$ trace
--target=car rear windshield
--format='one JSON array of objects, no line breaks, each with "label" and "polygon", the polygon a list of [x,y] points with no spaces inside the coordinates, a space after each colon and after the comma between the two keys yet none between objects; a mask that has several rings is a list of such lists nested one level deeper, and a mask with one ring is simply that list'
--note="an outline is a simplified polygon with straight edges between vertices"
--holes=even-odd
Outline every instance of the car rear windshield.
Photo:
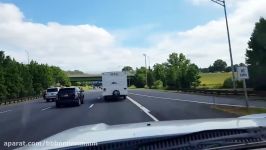
[{"label": "car rear windshield", "polygon": [[58,89],[56,88],[50,88],[52,89],[47,89],[47,92],[58,92]]},{"label": "car rear windshield", "polygon": [[66,88],[65,89],[61,89],[60,88],[59,93],[74,93],[75,92],[75,88]]}]

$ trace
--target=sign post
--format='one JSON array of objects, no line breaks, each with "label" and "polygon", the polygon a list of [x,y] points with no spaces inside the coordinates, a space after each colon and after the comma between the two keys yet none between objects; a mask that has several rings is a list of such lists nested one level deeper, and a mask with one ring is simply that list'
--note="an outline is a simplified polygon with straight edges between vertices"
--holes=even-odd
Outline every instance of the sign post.
[{"label": "sign post", "polygon": [[244,80],[249,79],[248,68],[245,66],[240,66],[242,67],[237,67],[238,80],[242,80],[243,81],[243,85],[245,97],[246,106],[247,108],[249,107],[248,98],[247,90],[246,85],[246,81]]}]

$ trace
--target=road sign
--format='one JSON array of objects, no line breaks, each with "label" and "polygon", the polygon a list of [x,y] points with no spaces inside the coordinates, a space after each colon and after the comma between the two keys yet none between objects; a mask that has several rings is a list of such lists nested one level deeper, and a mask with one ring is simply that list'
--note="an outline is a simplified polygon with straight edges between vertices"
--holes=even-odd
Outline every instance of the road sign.
[{"label": "road sign", "polygon": [[249,107],[248,96],[246,86],[246,81],[244,80],[249,79],[248,68],[245,66],[240,66],[242,67],[237,67],[238,80],[242,80],[243,82],[243,86],[245,98],[246,105],[247,109]]},{"label": "road sign", "polygon": [[245,66],[240,66],[242,67],[237,67],[237,71],[238,77],[239,80],[248,79],[249,79],[248,68]]}]

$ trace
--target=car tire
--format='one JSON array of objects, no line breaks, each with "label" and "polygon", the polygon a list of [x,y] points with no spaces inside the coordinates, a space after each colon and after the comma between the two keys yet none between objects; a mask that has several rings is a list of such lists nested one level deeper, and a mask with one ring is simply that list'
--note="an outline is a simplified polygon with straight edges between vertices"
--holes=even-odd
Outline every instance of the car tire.
[{"label": "car tire", "polygon": [[81,104],[81,100],[79,98],[77,102],[76,101],[76,106],[80,106]]},{"label": "car tire", "polygon": [[81,102],[81,104],[84,104],[84,97]]},{"label": "car tire", "polygon": [[126,99],[126,95],[124,95],[123,97],[124,101]]},{"label": "car tire", "polygon": [[103,96],[103,100],[107,101],[107,96]]},{"label": "car tire", "polygon": [[46,99],[46,102],[50,102],[50,100],[48,99]]},{"label": "car tire", "polygon": [[56,102],[56,108],[59,108],[60,106],[60,104]]}]

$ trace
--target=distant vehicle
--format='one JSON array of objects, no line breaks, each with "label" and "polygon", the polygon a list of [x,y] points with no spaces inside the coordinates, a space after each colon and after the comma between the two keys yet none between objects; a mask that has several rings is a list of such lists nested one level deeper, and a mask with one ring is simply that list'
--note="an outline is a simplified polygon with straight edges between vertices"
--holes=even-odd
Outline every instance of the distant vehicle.
[{"label": "distant vehicle", "polygon": [[48,88],[46,91],[45,96],[44,96],[47,102],[51,101],[55,101],[57,97],[57,94],[60,88],[59,87],[56,87],[52,88]]},{"label": "distant vehicle", "polygon": [[76,104],[74,105],[78,106],[84,103],[84,93],[83,93],[84,91],[79,89],[78,87],[69,87],[65,88],[61,88],[58,93],[58,96],[56,100],[56,107],[60,107],[61,105],[68,104]]},{"label": "distant vehicle", "polygon": [[102,95],[104,100],[105,100],[109,97],[123,97],[125,100],[128,93],[127,86],[127,76],[126,72],[104,72],[106,73],[102,73]]},{"label": "distant vehicle", "polygon": [[[108,125],[103,123],[72,128],[47,138],[40,143],[46,143],[42,145],[31,145],[20,148],[21,149],[33,150],[37,149],[41,150],[50,149],[131,149],[143,149],[148,150],[163,149],[192,150],[217,149],[221,150],[234,149],[261,149],[266,147],[266,114],[245,116],[238,118],[203,119],[167,121],[147,122],[119,125]],[[54,142],[63,143],[67,142],[70,144],[56,144],[52,145],[47,143]]]}]

